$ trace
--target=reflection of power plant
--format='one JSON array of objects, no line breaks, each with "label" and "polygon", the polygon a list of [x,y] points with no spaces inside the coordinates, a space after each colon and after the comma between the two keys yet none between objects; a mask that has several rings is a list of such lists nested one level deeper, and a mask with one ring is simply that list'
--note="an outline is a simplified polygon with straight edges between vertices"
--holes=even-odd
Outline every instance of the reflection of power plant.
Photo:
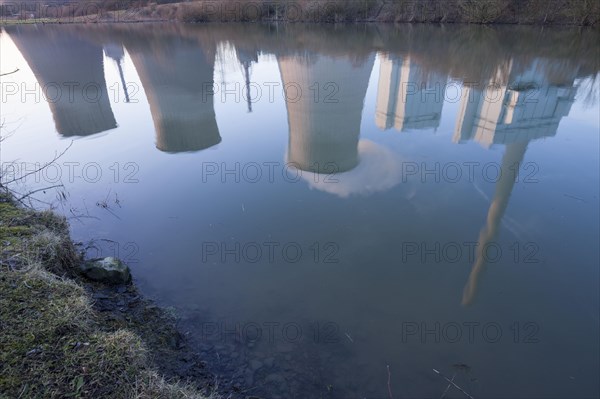
[{"label": "reflection of power plant", "polygon": [[116,64],[118,68],[121,84],[124,91],[125,98],[125,102],[129,103],[130,101],[127,84],[125,80],[124,74],[122,66],[123,61],[124,57],[124,50],[122,45],[120,44],[109,43],[109,44],[104,45],[104,51],[107,57],[111,58]]},{"label": "reflection of power plant", "polygon": [[516,180],[519,166],[522,162],[529,142],[534,139],[552,136],[556,134],[561,118],[567,116],[574,101],[576,89],[573,85],[575,75],[565,76],[560,84],[551,84],[543,78],[544,74],[535,70],[539,66],[536,61],[526,72],[511,76],[507,85],[490,86],[481,90],[464,89],[460,113],[457,119],[457,129],[454,136],[455,141],[473,139],[486,146],[498,143],[506,145],[495,193],[488,212],[486,224],[480,233],[475,260],[467,283],[464,289],[462,301],[463,305],[471,304],[475,298],[480,277],[486,265],[486,249],[497,236],[500,225]]},{"label": "reflection of power plant", "polygon": [[530,140],[555,135],[562,117],[567,116],[574,101],[576,89],[572,86],[576,75],[565,77],[564,84],[557,85],[549,83],[538,70],[541,62],[534,62],[528,70],[510,78],[510,84],[495,84],[493,81],[481,88],[464,87],[462,92],[460,112],[457,118],[454,141],[474,140],[485,146],[490,146],[494,144],[506,144],[517,141]]},{"label": "reflection of power plant", "polygon": [[134,41],[126,42],[126,47],[130,54],[141,81],[150,106],[156,132],[156,145],[159,150],[170,152],[195,151],[205,149],[217,144],[221,141],[216,119],[213,100],[213,83],[214,51],[205,51],[193,42],[167,38],[140,38]]},{"label": "reflection of power plant", "polygon": [[380,70],[376,109],[376,125],[383,130],[394,128],[399,131],[414,129],[434,129],[439,126],[444,100],[446,78],[438,74],[426,74],[421,67],[408,56],[404,57],[398,57],[385,54],[380,57]]},{"label": "reflection of power plant", "polygon": [[244,71],[246,97],[248,112],[252,112],[252,99],[250,83],[250,71],[252,64],[258,62],[258,49],[252,52],[241,49],[236,49],[237,58]]},{"label": "reflection of power plant", "polygon": [[30,29],[15,29],[9,31],[12,39],[32,70],[49,104],[55,123],[56,131],[65,136],[84,136],[115,128],[117,124],[110,105],[104,74],[102,47],[83,40],[73,34],[57,28],[45,27],[43,41],[41,33]]},{"label": "reflection of power plant", "polygon": [[358,163],[358,145],[363,105],[375,56],[370,56],[361,63],[353,63],[349,59],[309,54],[300,56],[283,56],[278,58],[283,84],[286,89],[288,119],[289,125],[289,145],[288,162],[295,164],[299,169],[321,173],[343,172],[354,168]]},{"label": "reflection of power plant", "polygon": [[463,305],[471,304],[474,300],[477,290],[479,279],[481,274],[485,268],[486,262],[486,252],[490,244],[492,244],[496,237],[505,211],[508,205],[509,199],[517,177],[518,166],[522,163],[528,143],[527,139],[507,144],[504,156],[502,160],[500,176],[496,186],[496,190],[489,209],[487,217],[486,224],[480,232],[474,265],[473,266],[467,283],[464,289],[462,301]]}]

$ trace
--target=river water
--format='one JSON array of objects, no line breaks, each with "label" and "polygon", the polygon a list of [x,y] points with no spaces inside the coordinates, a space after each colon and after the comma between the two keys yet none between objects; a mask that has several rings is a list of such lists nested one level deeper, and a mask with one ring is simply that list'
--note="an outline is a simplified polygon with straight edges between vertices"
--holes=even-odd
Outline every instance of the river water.
[{"label": "river water", "polygon": [[[442,396],[449,385],[444,376],[474,397],[599,397],[599,161],[598,46],[594,32],[570,29],[409,25],[226,25],[117,24],[6,27],[0,36],[1,72],[20,71],[2,77],[2,181],[24,176],[13,187],[23,193],[46,187],[29,198],[36,207],[52,206],[69,218],[73,237],[90,256],[118,256],[129,264],[140,290],[162,305],[171,307],[223,387],[235,387],[240,397],[254,395],[271,398],[409,398]],[[446,398],[465,397],[455,386],[448,387]],[[41,172],[28,174],[55,157],[59,158]]]}]

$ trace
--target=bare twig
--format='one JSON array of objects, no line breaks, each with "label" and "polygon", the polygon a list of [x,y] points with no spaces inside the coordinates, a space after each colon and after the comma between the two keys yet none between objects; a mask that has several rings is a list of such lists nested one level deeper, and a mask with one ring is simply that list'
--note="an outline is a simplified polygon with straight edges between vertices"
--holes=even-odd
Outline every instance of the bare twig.
[{"label": "bare twig", "polygon": [[466,396],[470,399],[474,399],[473,396],[472,396],[459,386],[442,374],[437,370],[435,369],[433,369],[434,372],[439,375],[449,383],[464,394]]},{"label": "bare twig", "polygon": [[[449,389],[452,385],[453,384],[449,383],[446,388],[442,395],[441,395],[440,399],[443,399],[448,391]],[[455,372],[451,379],[452,383],[453,382],[455,378],[457,373]]]},{"label": "bare twig", "polygon": [[18,67],[17,69],[13,70],[15,71],[4,73],[0,73],[0,76],[4,76],[8,75],[13,74],[19,71]]},{"label": "bare twig", "polygon": [[60,153],[56,155],[55,156],[52,160],[46,163],[38,168],[13,179],[5,182],[1,182],[1,184],[5,186],[12,183],[22,180],[28,176],[39,172],[55,162],[65,154],[70,148],[73,144],[72,140],[67,147]]},{"label": "bare twig", "polygon": [[[110,189],[105,199],[102,201],[97,202],[96,205],[101,208],[106,210],[107,211],[111,214],[118,219],[120,219],[120,217],[111,210],[108,201],[111,191]],[[120,208],[120,205],[121,204],[117,203],[119,206]]]},{"label": "bare twig", "polygon": [[26,195],[24,198],[28,200],[29,204],[27,203],[22,199],[17,198],[17,196],[23,195],[15,190],[3,185],[0,182],[0,188],[11,194],[15,200],[24,206],[31,208],[34,206],[31,203],[32,200],[36,201],[40,203],[48,206],[52,206],[52,204],[48,202],[32,197]]},{"label": "bare twig", "polygon": [[1,123],[0,124],[0,129],[2,132],[2,134],[0,134],[0,143],[2,142],[14,134],[18,128],[22,125],[24,118],[20,118],[15,122],[20,122],[19,125],[14,128],[10,129],[12,130],[7,130],[5,118],[3,118]]},{"label": "bare twig", "polygon": [[387,364],[388,380],[387,384],[388,388],[389,398],[392,399],[393,399],[393,396],[391,386],[391,377],[390,366],[388,365]]},{"label": "bare twig", "polygon": [[36,193],[42,191],[48,190],[53,188],[64,187],[62,184],[58,184],[60,185],[55,185],[38,189],[36,190],[31,191],[28,193],[18,198],[17,197],[17,201],[21,202],[22,200],[31,196],[31,195]]}]

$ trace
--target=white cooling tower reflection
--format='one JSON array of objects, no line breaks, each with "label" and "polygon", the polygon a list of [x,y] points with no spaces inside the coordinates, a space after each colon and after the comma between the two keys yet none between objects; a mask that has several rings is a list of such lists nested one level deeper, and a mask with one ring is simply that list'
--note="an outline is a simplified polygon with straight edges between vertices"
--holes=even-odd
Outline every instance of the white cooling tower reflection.
[{"label": "white cooling tower reflection", "polygon": [[214,53],[213,49],[204,49],[197,43],[158,36],[146,44],[142,39],[127,41],[126,45],[141,81],[149,102],[156,133],[156,147],[162,151],[175,153],[179,152],[203,150],[217,144],[221,141],[213,104],[213,81]]},{"label": "white cooling tower reflection", "polygon": [[308,54],[277,57],[284,86],[289,88],[286,104],[288,113],[289,139],[288,162],[296,164],[300,170],[330,173],[332,165],[336,173],[353,169],[358,163],[358,144],[363,106],[369,79],[374,62],[374,54],[361,62],[356,62],[346,58]]},{"label": "white cooling tower reflection", "polygon": [[115,128],[117,124],[110,103],[104,74],[103,55],[103,47],[74,35],[58,27],[47,27],[42,41],[39,32],[34,30],[13,28],[9,30],[9,35],[35,75],[39,87],[33,90],[41,90],[44,99],[48,102],[58,133],[64,136],[85,136]]}]

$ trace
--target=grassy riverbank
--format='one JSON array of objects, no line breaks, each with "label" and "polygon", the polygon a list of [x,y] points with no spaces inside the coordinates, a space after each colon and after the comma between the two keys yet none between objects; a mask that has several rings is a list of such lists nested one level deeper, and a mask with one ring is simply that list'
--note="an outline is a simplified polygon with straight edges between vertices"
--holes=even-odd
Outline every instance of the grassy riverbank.
[{"label": "grassy riverbank", "polygon": [[17,3],[11,2],[1,6],[2,22],[6,24],[34,21],[38,23],[125,22],[155,21],[208,22],[271,22],[275,21],[333,23],[337,22],[440,23],[510,24],[561,25],[597,25],[600,21],[600,3],[596,0],[240,0],[236,1],[202,0],[179,2],[170,0],[114,1],[97,2],[86,0],[65,3],[42,2],[31,0]]},{"label": "grassy riverbank", "polygon": [[[69,236],[66,221],[50,212],[37,212],[19,207],[5,193],[0,196],[0,398],[199,398],[206,398],[196,384],[167,381],[156,366],[156,360],[163,362],[169,349],[164,342],[175,336],[156,307],[145,306],[142,313],[130,315],[122,310],[101,312],[94,305],[95,299],[86,283],[77,276],[76,267],[80,258]],[[130,291],[134,289],[121,287],[120,292]]]}]

